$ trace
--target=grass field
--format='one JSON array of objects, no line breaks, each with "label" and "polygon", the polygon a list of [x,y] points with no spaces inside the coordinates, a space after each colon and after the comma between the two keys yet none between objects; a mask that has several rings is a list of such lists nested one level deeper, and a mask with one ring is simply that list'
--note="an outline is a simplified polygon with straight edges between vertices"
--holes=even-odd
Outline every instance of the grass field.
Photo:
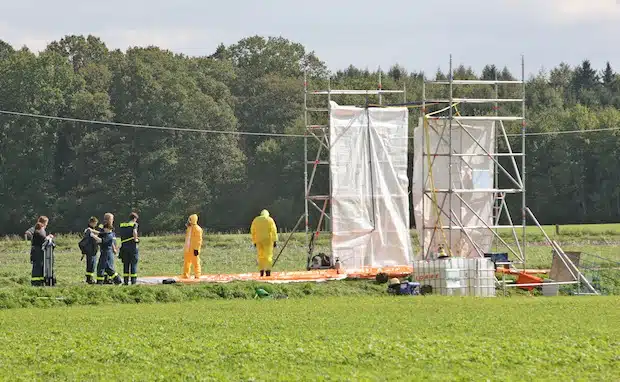
[{"label": "grass field", "polygon": [[[578,239],[595,240],[599,239],[620,240],[620,224],[591,224],[589,225],[562,225],[558,227],[551,225],[543,226],[544,232],[552,238],[565,239],[565,240]],[[526,226],[526,233],[527,236],[537,241],[544,239],[544,236],[539,228],[535,226]],[[500,232],[505,237],[511,235],[511,229],[501,229]],[[520,234],[522,229],[516,230]]]},{"label": "grass field", "polygon": [[[204,273],[226,273],[256,271],[255,250],[251,245],[248,235],[240,234],[222,235],[218,234],[206,234],[205,247],[202,259]],[[561,226],[559,235],[554,235],[555,227],[545,227],[551,236],[562,244],[565,250],[577,250],[608,257],[620,262],[620,225],[594,225],[592,226]],[[168,235],[164,236],[143,237],[140,246],[140,275],[175,275],[180,273],[182,264],[183,235]],[[29,243],[17,238],[0,240],[0,285],[23,284],[29,282],[28,275],[30,264],[28,259]],[[74,235],[58,236],[56,254],[58,276],[63,283],[74,283],[82,281],[85,263],[80,261],[80,256],[77,246],[78,237]],[[303,233],[297,233],[292,238],[275,268],[281,270],[304,270],[307,250]],[[551,249],[544,244],[544,237],[532,227],[528,227],[528,232],[527,267],[550,267]],[[329,235],[321,235],[316,243],[315,253],[329,250]],[[511,233],[502,231],[501,236],[510,243]],[[281,245],[288,235],[281,233]],[[413,233],[413,241],[417,248],[417,238]],[[122,267],[121,263],[117,260],[117,267]]]},{"label": "grass field", "polygon": [[[198,295],[213,298],[251,297],[255,285],[216,287],[209,286],[195,289],[165,289],[150,293],[140,287],[141,292],[113,291],[106,287],[105,292],[84,287],[85,262],[80,260],[81,256],[77,248],[78,235],[66,235],[57,237],[56,260],[56,271],[58,276],[59,288],[33,291],[30,287],[30,264],[28,259],[29,243],[18,238],[5,238],[0,240],[0,309],[33,306],[44,306],[60,304],[90,304],[108,302],[129,302],[168,301],[194,300]],[[207,234],[202,259],[203,273],[230,273],[256,271],[255,250],[250,244],[249,236],[244,234],[229,235]],[[620,262],[620,249],[616,243],[620,243],[620,225],[560,226],[560,235],[555,235],[555,227],[544,227],[552,237],[562,243],[565,250],[574,250],[602,256]],[[144,237],[140,245],[139,275],[177,275],[181,272],[183,239],[182,235]],[[317,294],[328,294],[331,287],[334,295],[356,295],[361,292],[385,293],[383,289],[379,292],[373,285],[360,287],[360,283],[330,284],[327,290],[322,286],[290,285],[287,294],[303,296]],[[307,249],[303,232],[293,236],[286,249],[276,265],[275,270],[304,270]],[[527,247],[527,267],[549,268],[551,264],[551,248],[542,244],[544,237],[528,226],[528,239],[533,243]],[[315,253],[329,250],[329,235],[321,235],[316,243]],[[501,236],[507,240],[511,236],[511,232],[501,232]],[[121,271],[122,263],[116,260],[117,269]],[[288,235],[282,233],[281,245]],[[417,239],[413,233],[414,243],[417,247]],[[51,297],[51,302],[41,297]]]},{"label": "grass field", "polygon": [[531,298],[500,299],[355,297],[329,297],[320,299],[203,301],[180,304],[154,304],[42,309],[19,309],[0,312],[1,332],[0,369],[5,380],[178,380],[182,379],[257,380],[569,380],[610,381],[620,379],[620,297],[539,299]]},{"label": "grass field", "polygon": [[[508,298],[483,299],[431,296],[407,298],[388,297],[384,286],[370,281],[347,281],[274,285],[257,283],[137,286],[90,286],[83,283],[85,265],[80,258],[75,234],[57,237],[56,264],[59,285],[55,288],[30,288],[29,243],[15,238],[0,239],[0,339],[4,345],[0,351],[1,380],[178,380],[333,380],[620,380],[620,296],[533,298],[515,292]],[[204,273],[220,273],[256,271],[255,254],[247,235],[206,234],[203,261]],[[557,236],[553,226],[544,229],[567,250],[577,250],[620,261],[620,225],[582,227],[561,227]],[[181,271],[183,235],[144,237],[141,242],[139,275],[177,275]],[[275,270],[304,269],[306,249],[303,234],[294,235]],[[528,267],[550,267],[551,249],[541,244],[544,236],[528,228]],[[290,299],[254,299],[255,287],[263,287],[272,294],[286,294]],[[329,250],[329,237],[322,234],[316,244],[316,252]],[[511,232],[499,233],[509,239]]]}]

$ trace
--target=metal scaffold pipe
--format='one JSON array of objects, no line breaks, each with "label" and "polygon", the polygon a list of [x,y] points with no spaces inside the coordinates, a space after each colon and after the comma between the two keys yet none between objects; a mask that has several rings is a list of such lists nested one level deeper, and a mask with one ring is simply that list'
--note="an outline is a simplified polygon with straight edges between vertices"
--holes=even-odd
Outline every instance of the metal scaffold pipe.
[{"label": "metal scaffold pipe", "polygon": [[453,113],[453,77],[452,60],[452,56],[450,53],[449,68],[449,116],[449,170],[448,191],[450,215],[449,222],[449,235],[448,252],[449,256],[452,256],[452,247],[453,239],[452,241],[453,229],[453,205],[452,201],[453,197],[453,178],[452,180],[453,162],[452,158],[453,150],[453,133],[452,129]]},{"label": "metal scaffold pipe", "polygon": [[525,106],[526,108],[525,99],[526,95],[525,84],[525,70],[524,57],[522,54],[521,61],[522,87],[522,126],[521,131],[522,151],[522,172],[521,176],[522,186],[522,221],[523,229],[522,236],[523,250],[522,254],[525,268],[527,260],[526,253],[526,219],[526,189],[525,185],[526,177],[525,163],[526,165],[525,156],[526,151],[525,144],[525,131],[526,127],[525,114]]}]

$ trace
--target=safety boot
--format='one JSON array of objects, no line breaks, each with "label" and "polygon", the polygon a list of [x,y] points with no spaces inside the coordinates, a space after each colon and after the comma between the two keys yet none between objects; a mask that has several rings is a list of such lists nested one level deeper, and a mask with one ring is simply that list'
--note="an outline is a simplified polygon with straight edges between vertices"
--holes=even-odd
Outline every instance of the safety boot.
[{"label": "safety boot", "polygon": [[131,279],[131,284],[136,285],[137,283],[137,278],[136,276],[132,276]]},{"label": "safety boot", "polygon": [[124,276],[123,279],[123,284],[125,285],[129,285],[129,276]]},{"label": "safety boot", "polygon": [[264,270],[260,270],[260,277],[264,277],[264,272],[265,274]]},{"label": "safety boot", "polygon": [[271,276],[271,272],[272,271],[268,270],[266,272],[266,277],[270,277]]},{"label": "safety boot", "polygon": [[90,275],[86,275],[86,283],[89,284],[94,284],[94,281],[92,276]]}]

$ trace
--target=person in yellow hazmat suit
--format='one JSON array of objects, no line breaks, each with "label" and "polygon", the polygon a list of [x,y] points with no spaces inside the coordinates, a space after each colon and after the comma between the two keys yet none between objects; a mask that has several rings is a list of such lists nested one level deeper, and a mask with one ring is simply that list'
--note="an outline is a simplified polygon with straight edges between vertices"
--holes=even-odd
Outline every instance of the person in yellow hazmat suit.
[{"label": "person in yellow hazmat suit", "polygon": [[273,258],[273,250],[277,245],[278,238],[277,229],[275,222],[270,216],[269,212],[266,210],[262,210],[259,216],[253,219],[250,230],[251,234],[252,242],[257,249],[257,253],[258,265],[261,277],[265,276],[270,277],[271,275],[271,269]]},{"label": "person in yellow hazmat suit", "polygon": [[198,279],[201,275],[200,254],[203,240],[202,236],[203,232],[202,228],[198,224],[198,217],[195,213],[189,216],[186,226],[187,226],[186,233],[184,251],[184,255],[183,278],[189,278],[191,266],[193,265],[195,278]]}]

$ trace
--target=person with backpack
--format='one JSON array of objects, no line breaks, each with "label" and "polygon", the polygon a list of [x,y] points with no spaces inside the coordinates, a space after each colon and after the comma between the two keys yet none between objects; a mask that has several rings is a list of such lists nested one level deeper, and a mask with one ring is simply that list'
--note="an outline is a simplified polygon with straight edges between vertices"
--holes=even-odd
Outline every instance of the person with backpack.
[{"label": "person with backpack", "polygon": [[79,246],[82,253],[82,259],[86,256],[86,271],[85,275],[87,284],[95,284],[95,266],[97,259],[98,244],[102,241],[99,237],[99,232],[96,228],[98,221],[99,220],[94,216],[89,219],[88,227],[84,231],[82,240],[79,242]]}]

